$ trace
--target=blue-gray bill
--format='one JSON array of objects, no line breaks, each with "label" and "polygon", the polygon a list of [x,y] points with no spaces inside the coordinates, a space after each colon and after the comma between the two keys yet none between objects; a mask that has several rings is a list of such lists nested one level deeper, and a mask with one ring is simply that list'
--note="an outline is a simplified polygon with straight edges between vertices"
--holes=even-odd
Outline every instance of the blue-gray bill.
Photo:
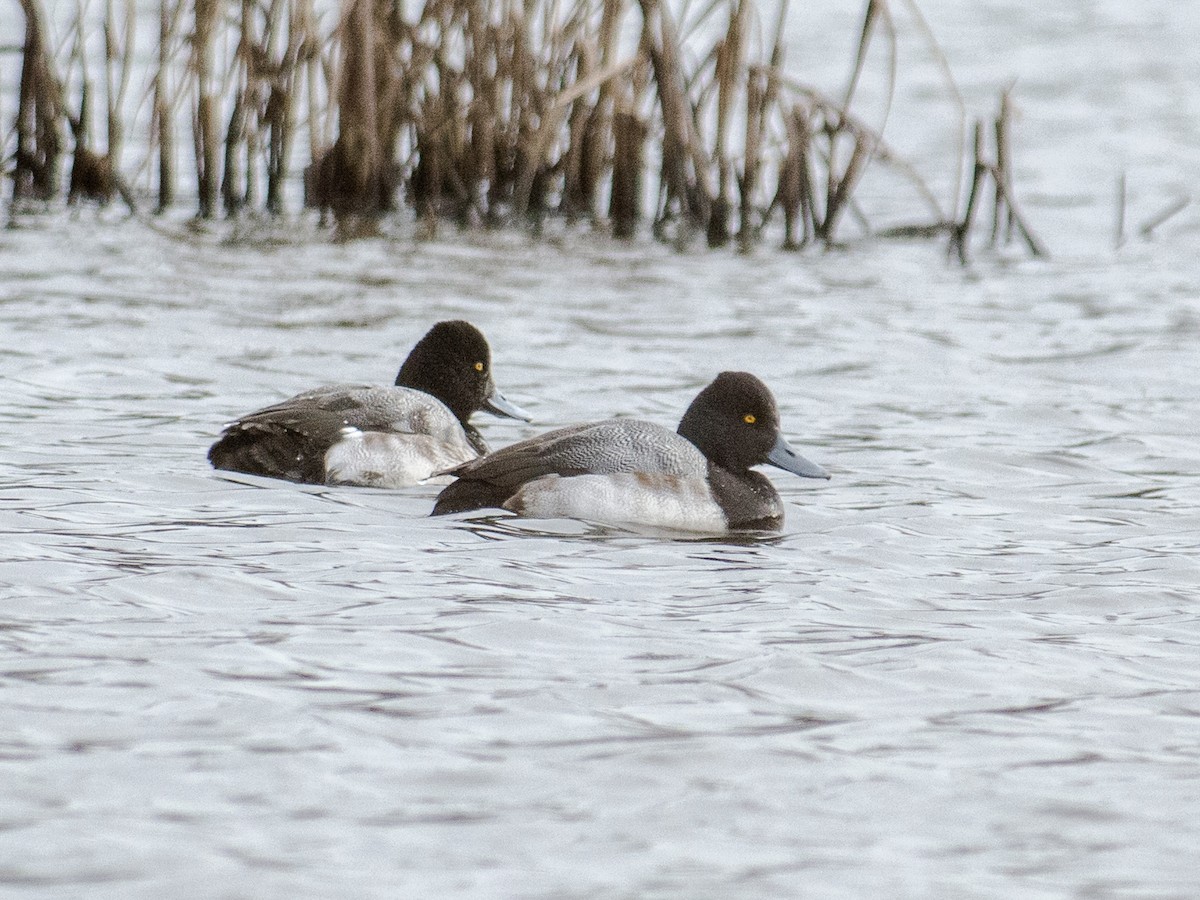
[{"label": "blue-gray bill", "polygon": [[507,400],[497,389],[493,388],[492,392],[484,401],[483,409],[497,416],[510,418],[528,422],[532,422],[532,416],[515,404]]},{"label": "blue-gray bill", "polygon": [[797,454],[781,434],[767,457],[767,461],[774,466],[802,477],[829,479],[830,475],[820,466]]}]

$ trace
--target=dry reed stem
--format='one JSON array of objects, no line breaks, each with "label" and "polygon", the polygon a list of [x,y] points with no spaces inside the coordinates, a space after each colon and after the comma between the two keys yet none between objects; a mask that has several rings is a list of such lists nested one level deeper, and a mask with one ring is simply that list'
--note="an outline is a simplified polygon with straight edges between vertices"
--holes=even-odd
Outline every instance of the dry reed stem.
[{"label": "dry reed stem", "polygon": [[104,28],[105,44],[105,71],[107,110],[107,151],[116,170],[120,158],[125,128],[122,113],[130,79],[135,41],[135,10],[132,0],[124,2],[124,27],[120,29],[117,23],[114,0],[106,0]]},{"label": "dry reed stem", "polygon": [[1047,251],[1022,216],[1009,185],[1010,179],[997,163],[988,162],[984,154],[983,123],[976,122],[973,142],[975,163],[963,218],[952,228],[948,251],[964,265],[968,262],[970,234],[983,185],[984,179],[990,177],[995,188],[996,206],[994,221],[1000,217],[1000,209],[1006,210],[1015,228],[1033,258],[1047,257]]},{"label": "dry reed stem", "polygon": [[994,126],[994,136],[996,148],[996,157],[997,183],[995,189],[992,225],[990,242],[993,247],[999,242],[1008,243],[1011,239],[1014,226],[1014,215],[1011,205],[1006,204],[1005,197],[1012,194],[1011,152],[1010,145],[1011,122],[1012,108],[1009,90],[1001,92],[999,111]]},{"label": "dry reed stem", "polygon": [[609,215],[614,236],[621,239],[634,238],[641,217],[642,181],[645,167],[644,150],[647,131],[645,123],[632,111],[623,108],[613,116],[614,144],[614,153]]},{"label": "dry reed stem", "polygon": [[557,137],[568,111],[577,100],[612,79],[628,71],[637,61],[636,56],[615,62],[599,72],[594,73],[557,94],[542,113],[540,128],[533,134],[524,157],[524,164],[516,182],[513,200],[514,215],[521,216],[527,211],[534,178],[543,165],[552,141]]},{"label": "dry reed stem", "polygon": [[993,246],[998,239],[1002,229],[1004,244],[1009,242],[1014,231],[1018,233],[1032,256],[1038,259],[1047,256],[1048,252],[1027,223],[1016,204],[1012,171],[1011,130],[1012,106],[1010,90],[1002,91],[997,117],[994,123],[994,130],[996,145],[996,162],[989,166],[989,172],[995,184],[992,236]]},{"label": "dry reed stem", "polygon": [[214,33],[220,11],[221,0],[194,0],[192,45],[192,63],[195,80],[196,102],[194,113],[193,135],[198,188],[199,214],[201,218],[211,218],[216,214],[219,186],[220,137],[217,122],[219,100],[216,91],[216,76],[213,70],[213,49]]},{"label": "dry reed stem", "polygon": [[722,246],[729,241],[729,211],[731,191],[732,163],[729,157],[729,132],[735,113],[735,108],[742,91],[743,69],[751,4],[750,0],[731,0],[726,34],[717,45],[715,55],[715,78],[717,97],[717,115],[715,141],[712,155],[717,168],[717,183],[708,220],[707,237],[709,246]]},{"label": "dry reed stem", "polygon": [[[941,213],[935,197],[918,173],[887,147],[880,135],[838,104],[809,87],[795,82],[773,71],[772,78],[785,95],[795,94],[790,120],[784,120],[789,150],[780,168],[780,179],[792,178],[789,190],[777,192],[767,214],[779,205],[785,209],[785,247],[803,246],[809,238],[796,242],[794,224],[799,208],[803,207],[807,228],[827,245],[836,242],[836,224],[845,208],[856,217],[865,233],[872,229],[854,200],[853,191],[868,165],[876,160],[889,165],[909,180],[941,221]],[[825,180],[822,208],[815,201],[816,171],[822,172]],[[803,146],[806,158],[802,167],[794,154],[794,146]],[[849,156],[841,165],[836,161],[843,155]],[[805,121],[802,128],[796,127],[801,118]],[[841,147],[847,141],[850,145],[847,151]],[[790,215],[792,226],[786,224]],[[823,138],[823,147],[817,140]]]},{"label": "dry reed stem", "polygon": [[868,50],[876,22],[880,15],[882,7],[879,0],[868,0],[859,34],[854,63],[841,106],[845,109],[850,109],[857,86],[865,68]]},{"label": "dry reed stem", "polygon": [[1035,258],[1045,258],[1050,254],[1034,233],[1019,210],[1006,180],[994,165],[989,170],[1006,204],[1017,232],[1021,237],[1031,255]]},{"label": "dry reed stem", "polygon": [[643,11],[644,43],[652,61],[663,129],[662,164],[662,200],[656,226],[660,233],[675,209],[683,227],[679,239],[685,243],[691,231],[704,225],[711,205],[711,198],[697,172],[693,155],[698,151],[692,140],[693,113],[685,92],[685,83],[679,61],[675,27],[672,17],[659,0],[638,0]]},{"label": "dry reed stem", "polygon": [[[590,195],[583,182],[584,170],[585,133],[589,127],[595,109],[586,97],[581,97],[569,103],[569,110],[566,115],[564,140],[565,144],[559,164],[562,175],[562,196],[560,208],[569,222],[587,215],[590,209]],[[575,67],[574,77],[577,81],[591,77],[598,65],[598,49],[593,41],[582,37],[572,50]],[[544,121],[539,132],[539,143],[541,139],[540,133],[545,127]]]},{"label": "dry reed stem", "polygon": [[[826,115],[826,130],[828,137],[826,202],[824,219],[816,225],[816,233],[827,246],[835,242],[836,226],[844,208],[852,203],[853,191],[875,152],[879,142],[877,135],[881,134],[889,114],[896,81],[896,43],[894,27],[885,0],[869,0],[865,11],[852,74],[837,118],[831,122]],[[865,66],[873,34],[881,19],[887,32],[889,53],[887,71],[886,105],[882,123],[878,129],[868,129],[848,120],[848,111]],[[852,149],[849,158],[841,172],[837,172],[838,146],[842,134],[848,134],[852,140]]]},{"label": "dry reed stem", "polygon": [[[739,185],[740,200],[739,247],[742,252],[748,252],[761,231],[775,200],[763,211],[756,210],[758,187],[763,175],[766,137],[772,112],[776,109],[779,90],[779,74],[783,65],[783,32],[788,5],[786,1],[779,3],[768,64],[747,66],[746,133],[743,158],[743,170]],[[794,239],[785,223],[785,246],[794,246]],[[784,159],[778,174],[781,183],[784,177]],[[791,131],[785,114],[784,131],[790,135]],[[755,212],[759,213],[758,222],[750,221]],[[776,198],[781,196],[777,188]]]},{"label": "dry reed stem", "polygon": [[948,251],[956,256],[960,264],[966,265],[968,261],[969,232],[972,226],[983,180],[989,169],[983,158],[983,138],[982,123],[976,121],[974,129],[974,161],[973,176],[970,184],[966,206],[962,219],[952,231]]},{"label": "dry reed stem", "polygon": [[250,0],[240,0],[239,38],[234,55],[233,90],[233,107],[225,133],[223,169],[221,180],[221,196],[226,215],[236,215],[242,207],[245,189],[241,183],[244,176],[239,155],[240,149],[247,139],[248,126],[247,95],[250,76],[249,48],[252,42],[251,25],[252,6]]},{"label": "dry reed stem", "polygon": [[1189,206],[1192,198],[1184,195],[1169,203],[1165,207],[1143,222],[1138,229],[1139,235],[1144,239],[1150,239],[1157,228]]},{"label": "dry reed stem", "polygon": [[45,18],[37,0],[20,0],[26,19],[26,30],[19,90],[18,110],[16,123],[17,145],[13,177],[13,203],[25,200],[48,200],[58,193],[60,186],[60,163],[63,141],[61,124],[65,114],[61,84],[55,74],[46,43]]},{"label": "dry reed stem", "polygon": [[[262,50],[264,70],[262,74],[265,97],[260,96],[262,122],[267,131],[266,152],[266,210],[276,216],[283,212],[283,188],[287,178],[292,138],[293,108],[301,43],[295,27],[296,21],[287,13],[285,0],[271,0],[267,20],[267,30]],[[248,153],[250,165],[254,165],[255,156]],[[286,40],[280,37],[286,26]]]},{"label": "dry reed stem", "polygon": [[[614,98],[617,94],[618,82],[614,79],[606,79],[599,87],[597,99],[590,108],[581,108],[582,128],[578,132],[572,127],[571,145],[578,148],[572,160],[573,167],[568,169],[568,182],[564,189],[568,213],[597,217],[596,205],[607,163],[608,147],[611,140],[614,167],[617,154],[616,145],[616,127],[613,121]],[[599,58],[589,63],[605,70],[617,56],[620,21],[625,7],[625,0],[603,0],[599,30],[593,55]],[[615,191],[616,178],[614,171],[613,186]]]},{"label": "dry reed stem", "polygon": [[[814,237],[814,228],[817,218],[813,202],[813,179],[810,164],[812,153],[812,133],[810,125],[810,111],[802,106],[794,106],[786,123],[788,134],[787,154],[782,165],[775,199],[771,206],[779,205],[783,209],[784,223],[784,238],[783,245],[785,249],[798,249],[808,245]],[[795,234],[798,221],[803,232],[798,240]]]},{"label": "dry reed stem", "polygon": [[760,174],[762,145],[767,111],[767,102],[770,80],[760,68],[755,68],[749,75],[746,86],[746,131],[744,141],[745,150],[742,173],[738,181],[740,203],[738,232],[740,249],[746,253],[751,247],[753,236],[758,230],[751,221]]},{"label": "dry reed stem", "polygon": [[[171,50],[176,32],[174,24],[178,19],[178,15],[172,15],[170,0],[159,0],[159,31],[158,64],[154,79],[153,95],[154,121],[152,132],[157,134],[159,159],[158,176],[158,212],[164,212],[175,203],[175,142],[172,115],[173,104],[167,75],[172,57]],[[174,9],[177,14],[182,4],[176,3]]]},{"label": "dry reed stem", "polygon": [[386,127],[390,121],[389,112],[379,113],[379,91],[389,89],[387,62],[378,58],[382,47],[378,46],[381,15],[387,16],[383,1],[377,6],[375,0],[345,0],[340,27],[341,70],[338,90],[339,134],[332,147],[314,164],[315,180],[314,192],[317,205],[334,213],[340,236],[345,237],[374,233],[379,216],[390,207],[391,182],[389,174],[391,163],[381,139],[381,124]]}]

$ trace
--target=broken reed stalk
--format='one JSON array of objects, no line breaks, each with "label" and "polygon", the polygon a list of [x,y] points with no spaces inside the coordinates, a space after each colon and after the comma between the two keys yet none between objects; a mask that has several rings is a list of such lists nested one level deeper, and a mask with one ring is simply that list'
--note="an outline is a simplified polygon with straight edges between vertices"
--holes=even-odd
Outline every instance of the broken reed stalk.
[{"label": "broken reed stalk", "polygon": [[995,166],[991,166],[990,171],[1002,195],[1016,230],[1025,244],[1030,255],[1036,258],[1046,258],[1049,254],[1045,247],[1036,236],[1017,207],[1013,194],[1006,180]]},{"label": "broken reed stalk", "polygon": [[994,124],[997,175],[993,207],[993,213],[990,243],[994,248],[998,242],[1008,243],[1011,239],[1014,226],[1014,214],[1012,206],[1006,202],[1005,197],[1012,194],[1012,183],[1010,138],[1011,104],[1009,90],[1001,92],[999,112]]},{"label": "broken reed stalk", "polygon": [[1189,206],[1191,202],[1191,197],[1184,196],[1176,199],[1141,224],[1138,230],[1141,237],[1145,239],[1150,239],[1157,228]]},{"label": "broken reed stalk", "polygon": [[[1128,210],[1128,191],[1126,170],[1122,169],[1117,176],[1115,188],[1115,205],[1113,229],[1113,249],[1118,250],[1125,244]],[[1190,205],[1192,199],[1186,195],[1177,198],[1138,225],[1139,236],[1146,240],[1151,239],[1155,230]]]},{"label": "broken reed stalk", "polygon": [[950,229],[951,235],[947,251],[964,265],[968,262],[970,234],[985,178],[990,178],[995,188],[993,214],[993,243],[999,228],[998,224],[1004,216],[1012,223],[1012,227],[1021,238],[1031,256],[1041,259],[1049,254],[1033,232],[1019,210],[1011,186],[1011,152],[1005,146],[1003,167],[999,162],[1001,142],[1007,143],[1007,120],[1011,112],[1005,96],[1002,100],[1000,113],[993,125],[997,140],[997,162],[989,162],[985,156],[982,122],[975,122],[973,145],[974,167],[963,218]]},{"label": "broken reed stalk", "polygon": [[973,222],[984,177],[989,169],[983,159],[983,136],[982,123],[976,121],[973,134],[974,162],[972,179],[969,188],[965,210],[962,219],[952,231],[948,251],[956,255],[960,265],[966,265],[968,261],[968,247],[969,235]]}]

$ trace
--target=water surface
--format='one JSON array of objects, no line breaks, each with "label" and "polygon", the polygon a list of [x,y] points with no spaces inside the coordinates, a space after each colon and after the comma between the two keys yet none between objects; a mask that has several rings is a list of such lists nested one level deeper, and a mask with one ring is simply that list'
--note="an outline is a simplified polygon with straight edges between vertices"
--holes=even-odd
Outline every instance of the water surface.
[{"label": "water surface", "polygon": [[[930,244],[858,245],[830,254],[686,254],[574,236],[538,243],[519,235],[399,237],[340,246],[309,239],[229,242],[179,225],[52,215],[0,232],[0,532],[0,883],[11,896],[164,897],[1194,897],[1200,814],[1200,526],[1196,444],[1200,277],[1186,216],[1154,242],[1107,247],[1107,184],[1066,180],[1030,201],[1056,256],[1045,263],[985,254],[963,271]],[[224,420],[322,381],[390,380],[410,346],[434,320],[469,317],[491,337],[500,387],[538,417],[536,425],[480,418],[495,445],[572,421],[629,413],[673,425],[695,392],[722,368],[752,369],[775,390],[792,445],[834,473],[829,484],[772,474],[789,507],[778,536],[696,541],[500,515],[428,519],[435,487],[395,492],[301,486],[210,471],[203,456]],[[1060,131],[1037,127],[1049,105],[1083,100],[1027,99],[1032,189],[1053,184]],[[1129,32],[1121,4],[1074,4],[1105,48]],[[1006,4],[990,5],[992,35],[1045,35]],[[1130,68],[1147,94],[1162,75],[1131,43]],[[1029,61],[1031,80],[1075,84],[1074,75]],[[1138,156],[1166,195],[1176,171]],[[1147,16],[1164,39],[1188,25]],[[1100,152],[1082,161],[1082,172],[1111,171]]]}]

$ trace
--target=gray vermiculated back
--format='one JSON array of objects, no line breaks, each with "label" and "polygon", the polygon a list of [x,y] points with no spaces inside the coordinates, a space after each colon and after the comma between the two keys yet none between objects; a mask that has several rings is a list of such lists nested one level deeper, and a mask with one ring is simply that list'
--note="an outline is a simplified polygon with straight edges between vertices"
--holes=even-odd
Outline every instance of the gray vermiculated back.
[{"label": "gray vermiculated back", "polygon": [[460,429],[457,419],[440,401],[422,392],[402,387],[341,384],[313,389],[297,395],[255,415],[309,406],[342,414],[345,422],[363,430],[379,430],[401,433],[421,433],[436,434],[443,431],[456,432]]},{"label": "gray vermiculated back", "polygon": [[603,474],[638,472],[703,477],[707,470],[706,459],[690,442],[660,425],[634,419],[613,419],[600,422],[567,427],[512,445],[459,469],[459,476],[515,485],[547,474],[576,474],[584,472]]}]

